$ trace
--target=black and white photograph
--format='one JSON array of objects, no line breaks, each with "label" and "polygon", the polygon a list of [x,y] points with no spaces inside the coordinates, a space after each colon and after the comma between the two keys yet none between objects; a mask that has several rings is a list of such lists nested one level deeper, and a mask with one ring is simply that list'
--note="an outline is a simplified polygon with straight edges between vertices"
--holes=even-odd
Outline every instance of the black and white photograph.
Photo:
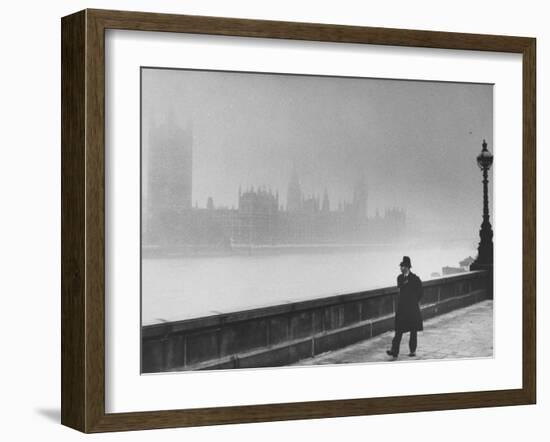
[{"label": "black and white photograph", "polygon": [[4,4],[2,91],[3,118],[2,207],[2,412],[1,440],[102,441],[257,441],[369,439],[462,442],[469,440],[514,441],[548,433],[550,385],[541,374],[550,370],[549,272],[550,256],[550,172],[549,142],[550,88],[545,85],[550,65],[550,27],[543,1],[446,3],[434,1],[346,2],[219,0],[156,1],[56,0],[49,2],[22,0]]},{"label": "black and white photograph", "polygon": [[141,73],[141,267],[142,373],[353,363],[390,362],[493,357],[493,257],[492,174],[493,84],[483,84],[304,75],[174,69],[143,67]]}]

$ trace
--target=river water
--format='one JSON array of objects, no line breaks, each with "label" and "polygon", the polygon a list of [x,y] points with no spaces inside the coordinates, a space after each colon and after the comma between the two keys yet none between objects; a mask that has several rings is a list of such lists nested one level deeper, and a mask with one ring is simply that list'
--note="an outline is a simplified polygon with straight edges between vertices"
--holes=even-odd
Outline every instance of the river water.
[{"label": "river water", "polygon": [[144,258],[142,262],[142,317],[143,325],[223,313],[240,310],[360,291],[377,287],[394,285],[399,271],[399,263],[404,253],[411,257],[414,272],[423,280],[430,279],[433,272],[441,273],[442,266],[458,266],[458,262],[470,255],[475,257],[476,249],[470,245],[455,245],[447,247],[410,247],[403,253],[403,247],[385,247],[317,252],[304,252],[221,256],[165,258]]}]

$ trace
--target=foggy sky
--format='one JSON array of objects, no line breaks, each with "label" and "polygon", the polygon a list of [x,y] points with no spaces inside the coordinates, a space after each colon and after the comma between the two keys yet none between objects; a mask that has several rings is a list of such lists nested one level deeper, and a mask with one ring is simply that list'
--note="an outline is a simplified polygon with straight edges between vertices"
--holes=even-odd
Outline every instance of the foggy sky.
[{"label": "foggy sky", "polygon": [[304,193],[321,195],[327,189],[332,210],[336,209],[340,200],[351,201],[354,182],[362,172],[368,178],[368,216],[374,215],[376,208],[403,207],[414,224],[428,230],[443,227],[459,236],[478,231],[481,220],[482,189],[480,172],[475,161],[485,137],[493,154],[493,85],[286,75],[149,69],[142,69],[142,131],[143,193],[147,199],[147,162],[150,146],[149,129],[164,122],[190,128],[193,134],[193,202],[204,208],[210,195],[216,206],[237,206],[238,188],[265,185],[279,191],[280,203],[286,207],[286,191],[294,166]]}]

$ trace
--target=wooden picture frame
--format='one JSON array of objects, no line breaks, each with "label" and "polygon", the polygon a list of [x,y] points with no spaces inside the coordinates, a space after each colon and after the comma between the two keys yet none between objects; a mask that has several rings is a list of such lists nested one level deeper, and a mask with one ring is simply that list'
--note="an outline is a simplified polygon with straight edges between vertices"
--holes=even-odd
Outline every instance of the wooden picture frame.
[{"label": "wooden picture frame", "polygon": [[[84,10],[62,19],[62,261],[62,338],[62,424],[84,432],[100,432],[300,419],[530,404],[536,401],[536,115],[536,42],[534,38],[302,23],[101,10]],[[516,53],[522,55],[523,81],[523,355],[523,384],[519,389],[337,400],[121,413],[105,413],[105,116],[105,29],[153,31],[381,45]]]}]

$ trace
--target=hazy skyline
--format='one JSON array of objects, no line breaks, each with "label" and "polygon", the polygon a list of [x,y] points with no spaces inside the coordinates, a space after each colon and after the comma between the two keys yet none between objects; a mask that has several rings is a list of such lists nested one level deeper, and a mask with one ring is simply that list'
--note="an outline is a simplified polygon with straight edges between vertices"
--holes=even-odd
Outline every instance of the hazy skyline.
[{"label": "hazy skyline", "polygon": [[212,197],[216,206],[237,206],[238,188],[266,186],[279,191],[280,203],[286,207],[286,193],[291,174],[295,167],[304,195],[316,194],[321,197],[326,187],[333,211],[340,201],[352,199],[355,180],[364,173],[368,185],[368,214],[373,216],[377,208],[404,207],[409,217],[426,227],[444,225],[451,231],[477,233],[481,219],[481,174],[474,160],[485,138],[493,154],[493,85],[270,74],[154,69],[142,69],[143,191],[146,199],[148,155],[151,146],[149,128],[168,122],[193,132],[192,200],[204,208],[208,197]]}]

